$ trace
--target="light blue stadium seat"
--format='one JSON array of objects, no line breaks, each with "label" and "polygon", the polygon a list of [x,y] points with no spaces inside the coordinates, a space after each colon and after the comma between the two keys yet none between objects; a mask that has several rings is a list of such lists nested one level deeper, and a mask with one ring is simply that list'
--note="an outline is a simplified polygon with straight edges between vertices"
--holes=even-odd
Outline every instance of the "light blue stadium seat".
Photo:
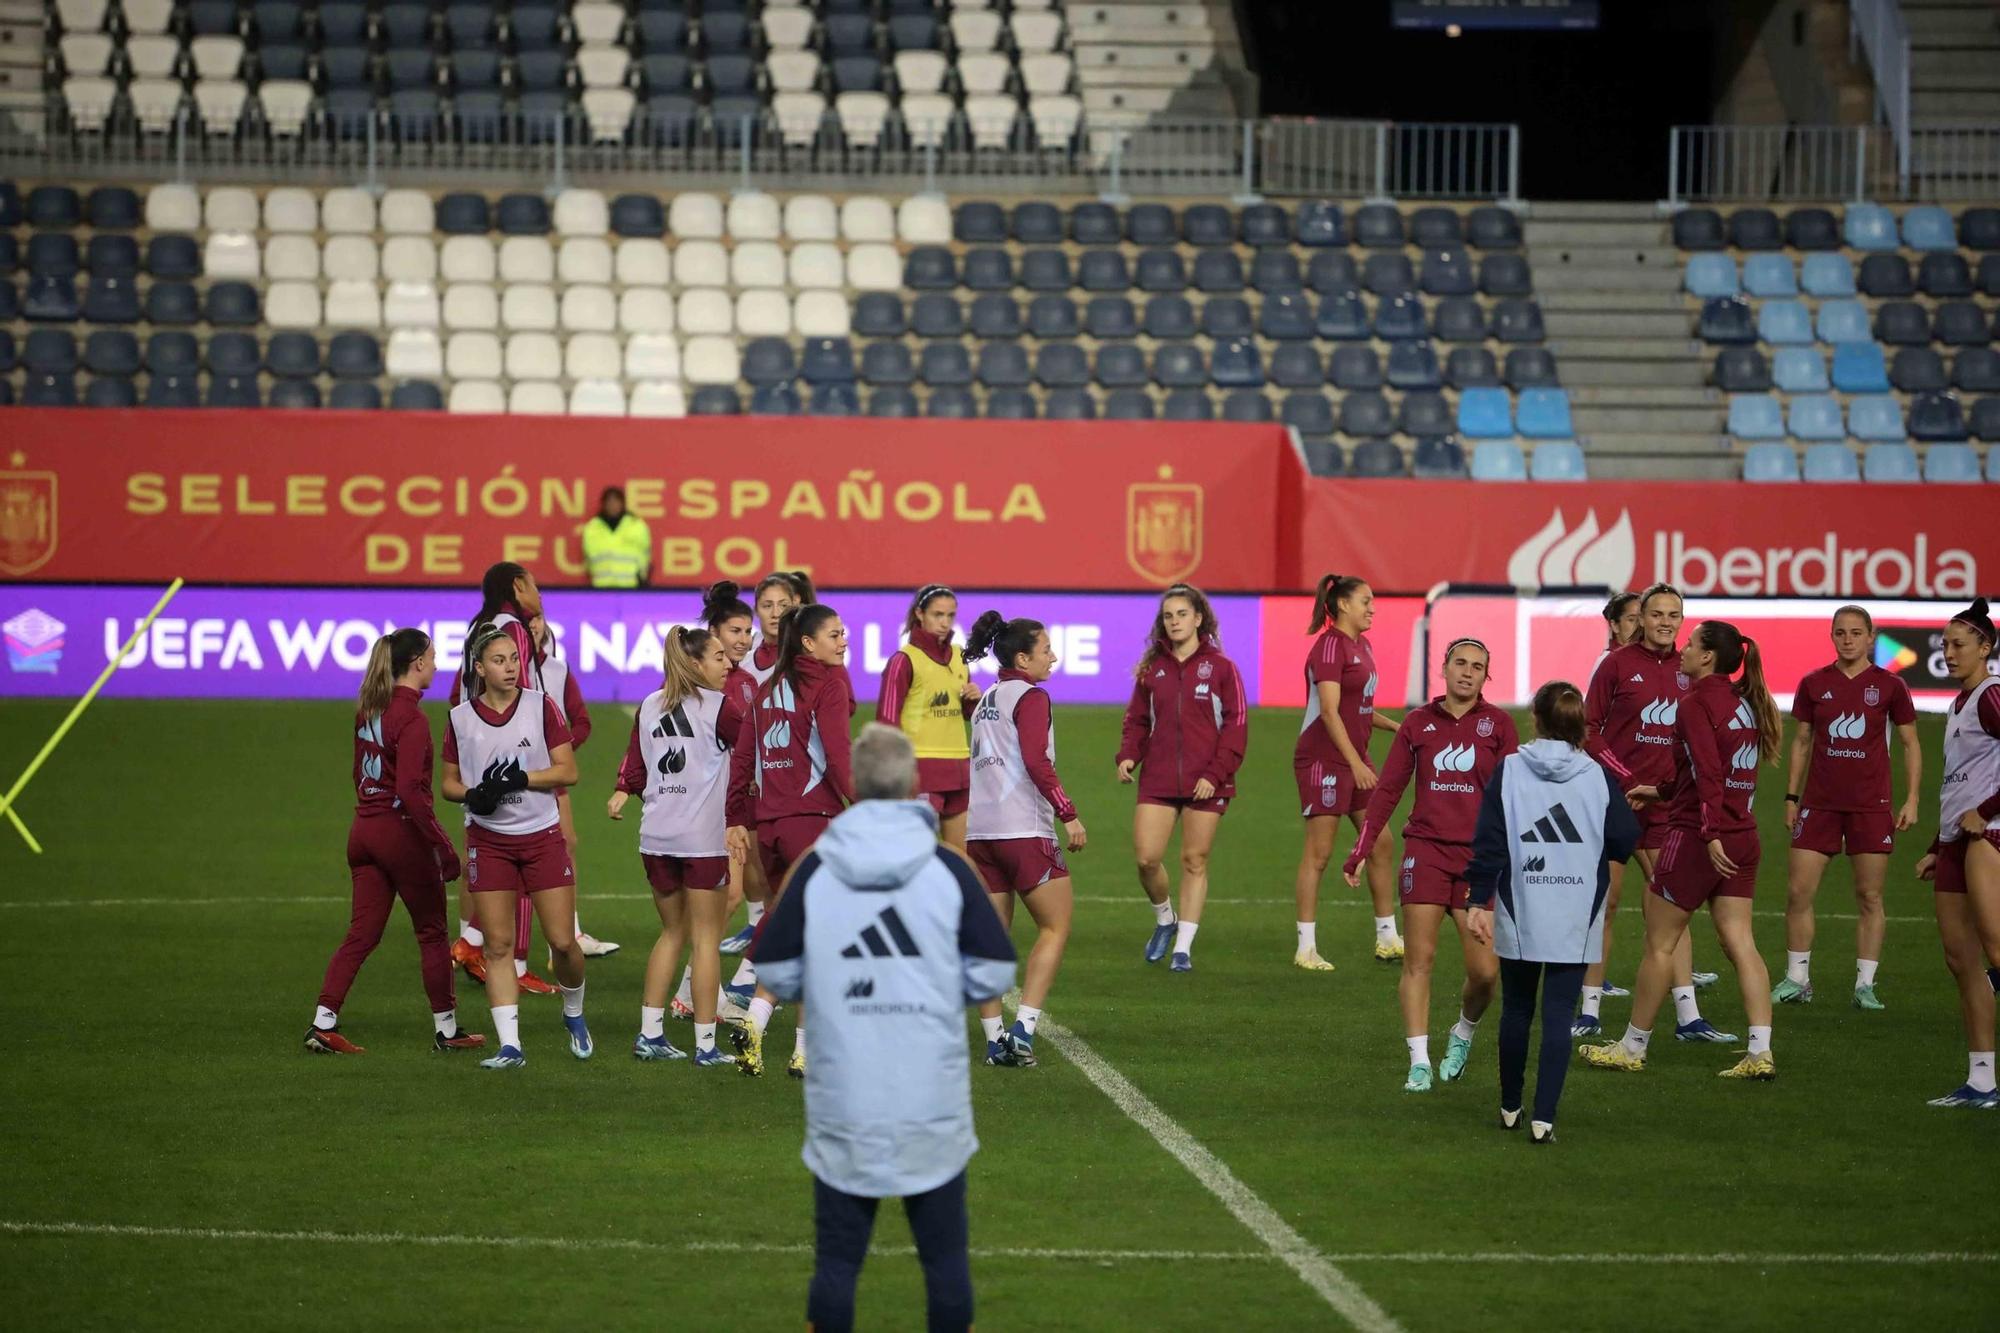
[{"label": "light blue stadium seat", "polygon": [[1903,442],[1907,436],[1902,410],[1898,400],[1885,393],[1858,396],[1850,400],[1848,407],[1848,430],[1853,437],[1864,441],[1879,442],[1888,441]]},{"label": "light blue stadium seat", "polygon": [[1777,348],[1772,360],[1772,379],[1775,386],[1784,393],[1803,393],[1826,392],[1830,386],[1825,357],[1816,347],[1792,347]]},{"label": "light blue stadium seat", "polygon": [[1806,254],[1801,267],[1801,285],[1806,293],[1817,298],[1853,297],[1856,293],[1854,268],[1844,255],[1830,252]]},{"label": "light blue stadium seat", "polygon": [[1923,479],[1915,451],[1907,442],[1898,441],[1893,443],[1879,442],[1868,445],[1863,458],[1863,479],[1872,483],[1912,483]]},{"label": "light blue stadium seat", "polygon": [[1516,412],[1518,431],[1523,436],[1536,439],[1567,439],[1574,434],[1569,399],[1566,391],[1559,388],[1527,388],[1520,392]]},{"label": "light blue stadium seat", "polygon": [[1904,246],[1921,251],[1952,251],[1958,247],[1952,217],[1945,209],[1934,205],[1911,208],[1902,218],[1902,238]]},{"label": "light blue stadium seat", "polygon": [[1859,464],[1852,450],[1844,443],[1816,443],[1808,446],[1804,454],[1803,475],[1805,480],[1811,482],[1858,482],[1861,478]]},{"label": "light blue stadium seat", "polygon": [[1458,433],[1464,437],[1474,439],[1510,438],[1514,435],[1511,402],[1505,389],[1480,387],[1461,391],[1458,412]]},{"label": "light blue stadium seat", "polygon": [[1799,469],[1796,455],[1788,444],[1767,442],[1750,444],[1744,452],[1743,480],[1753,482],[1795,482],[1799,480]]},{"label": "light blue stadium seat", "polygon": [[1526,461],[1519,446],[1512,439],[1502,440],[1481,440],[1474,447],[1470,462],[1470,473],[1473,479],[1484,481],[1524,481],[1528,479]]},{"label": "light blue stadium seat", "polygon": [[1736,295],[1739,291],[1738,273],[1735,262],[1726,253],[1695,253],[1687,259],[1684,271],[1684,289],[1691,294],[1704,298]]},{"label": "light blue stadium seat", "polygon": [[2000,484],[2000,446],[1988,448],[1987,461],[1987,481]]},{"label": "light blue stadium seat", "polygon": [[1584,453],[1574,440],[1545,440],[1535,447],[1531,461],[1530,472],[1532,480],[1550,482],[1582,481],[1588,477]]},{"label": "light blue stadium seat", "polygon": [[1763,303],[1758,312],[1758,336],[1761,341],[1775,345],[1791,345],[1811,343],[1814,339],[1811,317],[1803,304],[1795,300],[1771,300]]},{"label": "light blue stadium seat", "polygon": [[1832,344],[1869,341],[1873,336],[1867,310],[1858,300],[1839,299],[1822,302],[1816,320],[1816,333],[1819,341]]},{"label": "light blue stadium seat", "polygon": [[1744,287],[1751,295],[1761,297],[1792,297],[1798,294],[1798,281],[1790,256],[1782,253],[1758,253],[1748,256],[1744,261],[1742,277]]},{"label": "light blue stadium seat", "polygon": [[1865,251],[1892,251],[1900,247],[1895,216],[1886,208],[1873,204],[1851,204],[1845,211],[1843,222],[1843,239],[1849,248]]},{"label": "light blue stadium seat", "polygon": [[1789,407],[1787,424],[1789,434],[1794,438],[1807,441],[1844,440],[1846,435],[1839,402],[1829,395],[1804,395],[1792,399]]},{"label": "light blue stadium seat", "polygon": [[1890,387],[1884,351],[1876,342],[1838,344],[1834,349],[1832,379],[1834,388],[1847,393],[1887,393]]},{"label": "light blue stadium seat", "polygon": [[1741,440],[1781,440],[1786,436],[1782,405],[1775,395],[1753,394],[1735,394],[1729,398],[1727,428],[1730,435]]},{"label": "light blue stadium seat", "polygon": [[1925,481],[1944,483],[1978,483],[1981,479],[1979,459],[1971,445],[1945,442],[1930,445],[1924,460],[1923,474]]}]

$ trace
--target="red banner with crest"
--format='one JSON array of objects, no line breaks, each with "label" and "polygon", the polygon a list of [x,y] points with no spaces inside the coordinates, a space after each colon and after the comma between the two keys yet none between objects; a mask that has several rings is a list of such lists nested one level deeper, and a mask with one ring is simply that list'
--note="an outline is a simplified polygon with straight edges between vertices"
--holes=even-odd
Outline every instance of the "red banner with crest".
[{"label": "red banner with crest", "polygon": [[937,577],[976,586],[1063,589],[1147,588],[1187,579],[1215,590],[1262,590],[1280,585],[1286,521],[1305,474],[1284,430],[1274,426],[1161,423],[704,418],[658,421],[411,414],[10,410],[0,454],[0,578],[82,582],[182,577],[204,582],[467,584],[494,560],[515,559],[552,584],[583,581],[579,534],[605,485],[619,484],[655,536],[653,583],[685,585],[804,567],[825,584],[898,587]]}]

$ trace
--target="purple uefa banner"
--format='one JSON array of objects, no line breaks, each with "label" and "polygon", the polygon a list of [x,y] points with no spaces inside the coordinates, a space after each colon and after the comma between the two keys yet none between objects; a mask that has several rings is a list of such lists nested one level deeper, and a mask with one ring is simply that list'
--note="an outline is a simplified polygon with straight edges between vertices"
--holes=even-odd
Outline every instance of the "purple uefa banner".
[{"label": "purple uefa banner", "polygon": [[[296,589],[185,587],[105,689],[112,698],[344,699],[353,696],[372,641],[390,627],[415,626],[433,633],[446,660],[459,653],[468,617],[477,610],[477,593],[418,589]],[[158,588],[66,585],[0,585],[0,632],[4,633],[7,669],[0,673],[0,696],[81,696],[158,597]],[[590,702],[636,702],[660,684],[662,633],[698,615],[699,596],[687,591],[593,592],[553,590],[545,598],[560,646]],[[959,594],[962,627],[988,607],[1048,623],[1060,663],[1048,687],[1058,703],[1122,704],[1130,696],[1131,670],[1157,605],[1154,594],[966,593]],[[878,675],[897,643],[908,604],[907,594],[828,591],[822,599],[840,611],[850,631],[850,668],[863,703],[872,703]],[[1257,703],[1259,598],[1221,595],[1213,600],[1228,647]]]}]

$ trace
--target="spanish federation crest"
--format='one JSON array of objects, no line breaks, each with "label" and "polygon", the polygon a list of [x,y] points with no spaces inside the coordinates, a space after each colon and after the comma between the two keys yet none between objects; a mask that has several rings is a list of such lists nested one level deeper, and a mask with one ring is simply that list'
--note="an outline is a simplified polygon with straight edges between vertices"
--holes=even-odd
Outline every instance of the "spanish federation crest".
[{"label": "spanish federation crest", "polygon": [[1872,684],[1865,688],[1863,695],[1864,702],[1870,709],[1879,705],[1881,698],[1880,689]]},{"label": "spanish federation crest", "polygon": [[1678,672],[1676,678],[1677,687],[1684,692],[1690,687],[1690,680],[1685,672]]},{"label": "spanish federation crest", "polygon": [[1478,736],[1483,739],[1491,738],[1494,734],[1496,729],[1493,719],[1489,717],[1481,717],[1477,723],[1475,729]]},{"label": "spanish federation crest", "polygon": [[1203,490],[1201,485],[1171,482],[1172,469],[1162,466],[1161,481],[1131,484],[1127,492],[1127,560],[1136,572],[1156,584],[1167,585],[1190,576],[1200,564],[1203,547]]},{"label": "spanish federation crest", "polygon": [[1213,668],[1212,663],[1205,661],[1200,663],[1197,669],[1197,675],[1199,679],[1204,680],[1210,679],[1213,673]]},{"label": "spanish federation crest", "polygon": [[16,451],[8,460],[12,467],[0,471],[0,575],[19,577],[28,575],[47,563],[57,549],[57,475],[52,471],[22,471],[26,456]]}]

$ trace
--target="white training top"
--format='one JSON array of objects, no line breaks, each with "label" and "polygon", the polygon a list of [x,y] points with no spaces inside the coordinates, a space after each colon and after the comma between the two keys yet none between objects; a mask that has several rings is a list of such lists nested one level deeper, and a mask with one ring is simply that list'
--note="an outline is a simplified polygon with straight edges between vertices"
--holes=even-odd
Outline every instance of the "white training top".
[{"label": "white training top", "polygon": [[740,664],[741,668],[752,676],[760,687],[769,681],[776,669],[776,658],[770,667],[758,667],[756,660],[758,650],[766,640],[760,630],[753,629],[751,646]]},{"label": "white training top", "polygon": [[724,697],[719,691],[701,689],[669,710],[663,707],[663,692],[654,692],[643,701],[638,712],[639,741],[647,773],[639,849],[646,854],[692,858],[726,856],[726,804],[731,753],[718,737],[716,724]]},{"label": "white training top", "polygon": [[[972,770],[967,829],[967,840],[1000,840],[1024,838],[1054,840],[1057,831],[1054,809],[1032,782],[1022,756],[1020,736],[1014,720],[1015,709],[1024,694],[1039,687],[1028,680],[1001,680],[987,689],[974,714],[972,724]],[[1056,756],[1053,718],[1047,745],[1047,758],[1053,766]]]},{"label": "white training top", "polygon": [[[1944,741],[1945,771],[1940,794],[1940,842],[1950,843],[1964,836],[1959,820],[2000,787],[2000,740],[1986,732],[1978,717],[1981,694],[2000,685],[2000,678],[1988,674],[1969,692],[1962,707],[1948,713]],[[1988,830],[2000,828],[2000,817],[1986,822]]]},{"label": "white training top", "polygon": [[566,662],[552,655],[539,664],[538,670],[541,680],[541,687],[567,726],[569,722],[565,705],[569,670]]},{"label": "white training top", "polygon": [[[549,768],[552,761],[545,731],[545,697],[540,691],[523,689],[508,720],[496,726],[481,717],[469,699],[452,708],[450,715],[461,777],[469,788],[513,765],[527,772]],[[517,836],[538,833],[559,824],[558,800],[552,791],[521,790],[507,793],[492,815],[476,815],[468,808],[465,823],[496,833]]]}]

